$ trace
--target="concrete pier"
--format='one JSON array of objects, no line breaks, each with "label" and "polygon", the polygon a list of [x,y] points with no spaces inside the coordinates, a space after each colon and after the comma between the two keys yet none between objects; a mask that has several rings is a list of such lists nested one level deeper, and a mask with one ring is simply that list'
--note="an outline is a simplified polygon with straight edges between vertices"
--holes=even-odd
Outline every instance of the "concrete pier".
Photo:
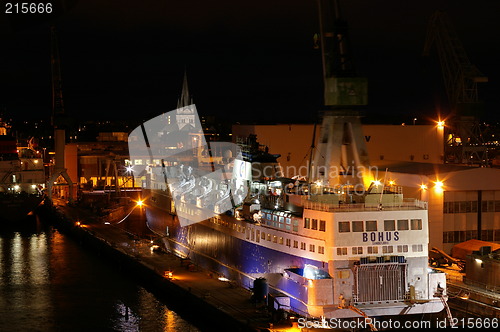
[{"label": "concrete pier", "polygon": [[205,331],[265,331],[271,326],[270,322],[271,315],[263,304],[257,305],[251,301],[251,292],[226,281],[219,280],[217,276],[191,263],[162,250],[155,244],[156,235],[149,231],[144,220],[144,207],[130,206],[127,217],[111,222],[102,222],[107,218],[97,217],[88,210],[70,206],[62,201],[55,199],[52,207],[42,208],[42,218],[53,220],[58,228],[74,237],[80,242],[128,273],[139,278],[141,283],[149,290],[168,302],[173,303],[199,323],[200,328]]}]

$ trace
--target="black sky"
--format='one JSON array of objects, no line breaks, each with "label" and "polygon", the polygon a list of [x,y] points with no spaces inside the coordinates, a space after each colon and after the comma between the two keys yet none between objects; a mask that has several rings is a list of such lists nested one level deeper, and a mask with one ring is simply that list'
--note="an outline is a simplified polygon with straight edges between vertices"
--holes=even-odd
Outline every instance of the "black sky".
[{"label": "black sky", "polygon": [[[255,1],[247,2],[223,0],[209,1],[190,0],[186,1],[144,0],[140,1],[96,0],[79,0],[71,9],[55,18],[62,62],[63,89],[66,111],[79,119],[95,117],[146,119],[175,108],[180,91],[184,69],[187,68],[191,92],[200,114],[224,115],[234,121],[311,122],[322,103],[322,76],[319,50],[313,50],[313,36],[318,30],[316,0],[289,1]],[[433,61],[426,61],[421,56],[429,17],[437,9],[446,10],[472,62],[489,78],[490,82],[479,87],[480,98],[485,101],[488,117],[494,118],[500,105],[499,84],[500,24],[498,18],[500,4],[496,1],[410,1],[391,0],[383,1],[351,0],[341,2],[344,18],[349,22],[352,47],[358,72],[369,79],[370,98],[367,112],[373,119],[384,113],[390,115],[389,121],[417,117],[432,117],[443,102],[440,71]],[[0,55],[0,107],[17,116],[42,118],[50,116],[49,22],[39,17],[21,19],[3,14],[0,26],[2,51]]]}]

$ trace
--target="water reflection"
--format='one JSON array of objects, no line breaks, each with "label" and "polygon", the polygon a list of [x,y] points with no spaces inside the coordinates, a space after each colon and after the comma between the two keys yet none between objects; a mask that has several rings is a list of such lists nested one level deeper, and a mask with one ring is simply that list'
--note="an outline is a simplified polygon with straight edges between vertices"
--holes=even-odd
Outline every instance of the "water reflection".
[{"label": "water reflection", "polygon": [[172,311],[152,294],[138,285],[129,277],[94,254],[86,251],[72,239],[50,227],[44,227],[36,222],[14,230],[0,228],[0,331],[52,331],[56,330],[67,331],[196,331],[199,330]]}]

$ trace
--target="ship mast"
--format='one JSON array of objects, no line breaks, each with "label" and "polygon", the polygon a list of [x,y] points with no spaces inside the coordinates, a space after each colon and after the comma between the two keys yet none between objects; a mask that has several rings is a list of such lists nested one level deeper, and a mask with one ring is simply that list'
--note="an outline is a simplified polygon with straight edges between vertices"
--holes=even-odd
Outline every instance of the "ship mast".
[{"label": "ship mast", "polygon": [[[52,90],[52,125],[54,128],[55,154],[55,164],[53,172],[48,181],[48,191],[49,199],[52,199],[52,189],[54,184],[59,185],[69,185],[69,202],[73,201],[73,183],[67,172],[65,165],[65,144],[66,136],[67,118],[64,107],[62,92],[62,84],[59,52],[55,27],[51,27],[51,68]],[[60,176],[67,182],[59,183]]]}]

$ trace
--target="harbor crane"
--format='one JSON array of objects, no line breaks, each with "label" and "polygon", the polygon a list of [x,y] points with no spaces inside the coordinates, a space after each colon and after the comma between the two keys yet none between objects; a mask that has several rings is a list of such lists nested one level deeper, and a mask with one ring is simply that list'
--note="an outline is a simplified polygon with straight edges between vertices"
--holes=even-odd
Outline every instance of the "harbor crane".
[{"label": "harbor crane", "polygon": [[428,56],[433,45],[436,47],[442,72],[443,79],[450,107],[450,113],[445,132],[445,162],[450,163],[487,165],[488,161],[487,150],[484,143],[479,122],[479,114],[482,105],[479,100],[477,84],[488,82],[488,78],[480,72],[476,66],[471,63],[460,40],[457,35],[447,14],[441,11],[437,11],[431,16],[428,26],[423,55]]}]

